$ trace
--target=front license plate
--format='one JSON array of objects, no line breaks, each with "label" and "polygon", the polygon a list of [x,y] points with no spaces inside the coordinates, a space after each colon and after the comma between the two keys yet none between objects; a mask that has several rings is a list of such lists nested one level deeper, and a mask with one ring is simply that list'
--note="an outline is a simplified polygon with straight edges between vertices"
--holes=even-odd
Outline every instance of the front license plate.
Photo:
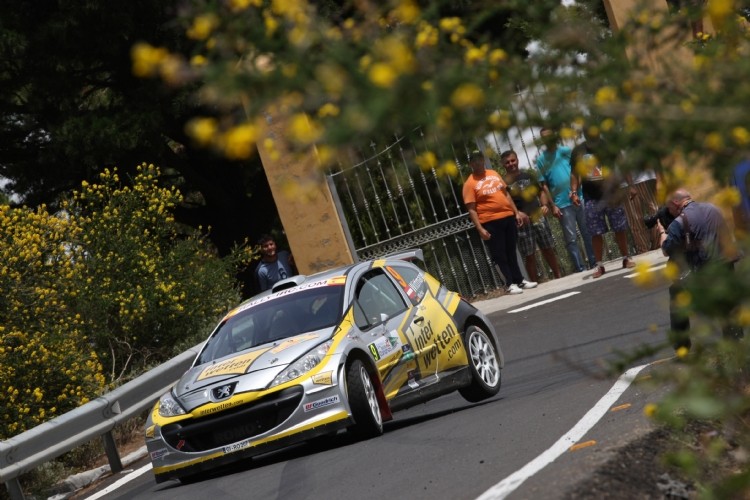
[{"label": "front license plate", "polygon": [[247,447],[249,443],[249,440],[246,440],[227,446],[224,447],[223,450],[225,454],[231,453]]}]

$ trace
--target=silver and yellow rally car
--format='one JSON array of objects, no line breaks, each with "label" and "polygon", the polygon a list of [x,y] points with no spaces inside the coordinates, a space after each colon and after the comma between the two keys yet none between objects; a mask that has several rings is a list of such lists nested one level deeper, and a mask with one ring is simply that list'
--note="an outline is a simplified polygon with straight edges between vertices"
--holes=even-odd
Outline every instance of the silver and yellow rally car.
[{"label": "silver and yellow rally car", "polygon": [[157,483],[173,478],[192,481],[203,470],[347,428],[363,438],[382,434],[384,421],[392,419],[392,412],[456,390],[471,403],[494,396],[500,390],[503,359],[495,329],[481,312],[408,260],[422,257],[419,250],[380,260],[369,261],[310,276],[296,276],[277,283],[270,292],[255,296],[228,313],[208,338],[190,369],[155,405],[146,423],[146,441]]}]

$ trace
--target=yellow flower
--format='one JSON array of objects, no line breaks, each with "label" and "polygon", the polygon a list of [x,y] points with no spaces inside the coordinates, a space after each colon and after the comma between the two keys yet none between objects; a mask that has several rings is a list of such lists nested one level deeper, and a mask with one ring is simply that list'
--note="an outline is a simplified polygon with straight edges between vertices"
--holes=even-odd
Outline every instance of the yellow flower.
[{"label": "yellow flower", "polygon": [[708,148],[714,151],[720,151],[724,146],[724,142],[722,137],[720,133],[716,132],[710,132],[704,140],[704,145]]},{"label": "yellow flower", "polygon": [[136,43],[131,50],[131,58],[133,63],[132,70],[135,75],[139,77],[145,77],[154,75],[161,64],[168,57],[168,53],[167,49],[154,47],[146,43]]},{"label": "yellow flower", "polygon": [[644,407],[644,415],[650,418],[654,416],[658,410],[658,406],[656,404],[652,403],[647,403]]},{"label": "yellow flower", "polygon": [[224,150],[226,156],[231,159],[246,159],[250,157],[254,150],[256,141],[259,135],[258,128],[251,124],[242,124],[231,129],[225,133],[223,138]]},{"label": "yellow flower", "polygon": [[617,98],[617,89],[611,86],[604,86],[597,91],[595,95],[595,103],[598,105],[604,105],[616,102]]},{"label": "yellow flower", "polygon": [[508,129],[511,125],[510,113],[506,111],[502,110],[495,110],[488,118],[488,122],[491,127],[496,130],[503,130]]},{"label": "yellow flower", "polygon": [[465,53],[464,58],[466,64],[470,66],[482,61],[485,57],[486,51],[481,48],[474,47],[472,46],[467,49]]},{"label": "yellow flower", "polygon": [[719,30],[723,28],[726,20],[733,12],[735,7],[733,0],[709,0],[707,8],[707,12],[714,26]]},{"label": "yellow flower", "polygon": [[219,21],[218,17],[213,14],[209,13],[197,16],[194,20],[193,23],[186,33],[188,37],[195,40],[206,40],[218,25]]},{"label": "yellow flower", "polygon": [[636,263],[635,274],[633,278],[634,283],[639,286],[650,286],[653,282],[653,275],[649,272],[650,268],[649,264],[644,261],[640,261]]},{"label": "yellow flower", "polygon": [[498,48],[493,50],[489,53],[489,60],[490,64],[495,65],[507,59],[507,53],[503,50]]},{"label": "yellow flower", "polygon": [[462,24],[460,18],[456,17],[450,17],[448,18],[442,18],[439,23],[440,29],[446,32],[462,34],[465,33],[465,28]]},{"label": "yellow flower", "polygon": [[415,42],[415,46],[418,48],[437,45],[439,38],[439,31],[433,26],[423,21],[420,25],[420,29],[416,36]]},{"label": "yellow flower", "polygon": [[450,107],[442,106],[438,112],[437,122],[437,126],[442,129],[446,129],[450,128],[452,120],[454,113]]},{"label": "yellow flower", "polygon": [[681,359],[685,358],[688,354],[689,353],[689,349],[687,347],[683,346],[679,348],[678,348],[676,352],[676,357],[680,359]]},{"label": "yellow flower", "polygon": [[570,140],[575,139],[575,138],[577,134],[575,130],[569,127],[562,127],[560,130],[560,138],[564,140]]},{"label": "yellow flower", "polygon": [[391,14],[404,24],[412,24],[418,20],[421,12],[417,4],[411,0],[401,0]]},{"label": "yellow flower", "polygon": [[409,47],[400,39],[394,36],[390,36],[376,42],[374,49],[376,55],[383,60],[391,65],[394,70],[399,73],[409,72],[413,71],[415,62],[414,57]]},{"label": "yellow flower", "polygon": [[672,281],[676,280],[680,273],[679,266],[675,263],[671,261],[668,261],[663,271],[663,275],[667,280]]},{"label": "yellow flower", "polygon": [[737,321],[741,326],[745,327],[750,326],[750,306],[746,305],[742,305],[737,313]]},{"label": "yellow flower", "polygon": [[455,162],[451,160],[448,160],[443,162],[439,168],[440,174],[451,177],[457,177],[459,173],[458,168]]},{"label": "yellow flower", "polygon": [[262,5],[262,0],[229,0],[229,4],[230,8],[233,12],[239,12],[245,10],[250,6],[259,7]]},{"label": "yellow flower", "polygon": [[392,87],[398,76],[397,72],[395,70],[390,64],[384,63],[375,63],[370,68],[368,74],[370,81],[378,87],[387,88]]},{"label": "yellow flower", "polygon": [[325,103],[318,111],[318,116],[322,118],[329,116],[339,116],[340,111],[339,107],[332,103]]},{"label": "yellow flower", "polygon": [[680,308],[684,308],[688,306],[692,303],[692,296],[690,292],[683,290],[678,293],[675,297],[675,302],[676,306]]},{"label": "yellow flower", "polygon": [[190,60],[190,65],[196,67],[201,67],[206,65],[208,61],[207,60],[205,56],[198,54],[193,56]]},{"label": "yellow flower", "polygon": [[324,132],[323,128],[319,123],[303,113],[298,113],[291,118],[289,124],[288,131],[292,140],[302,144],[311,144],[319,140],[322,136]]},{"label": "yellow flower", "polygon": [[732,129],[732,137],[737,144],[741,146],[744,146],[750,143],[750,132],[744,127],[739,126]]},{"label": "yellow flower", "polygon": [[218,127],[218,122],[212,118],[195,118],[188,122],[186,129],[187,134],[199,144],[205,146],[211,143],[217,135]]},{"label": "yellow flower", "polygon": [[438,163],[436,155],[431,151],[427,151],[415,157],[415,161],[420,168],[424,171],[428,171],[436,167]]},{"label": "yellow flower", "polygon": [[734,207],[739,205],[742,199],[740,193],[738,189],[734,187],[727,187],[722,189],[716,194],[714,198],[714,202],[721,207],[729,208]]},{"label": "yellow flower", "polygon": [[477,85],[473,83],[464,83],[457,88],[451,95],[451,102],[453,106],[463,109],[480,107],[485,103],[485,96],[483,90]]}]

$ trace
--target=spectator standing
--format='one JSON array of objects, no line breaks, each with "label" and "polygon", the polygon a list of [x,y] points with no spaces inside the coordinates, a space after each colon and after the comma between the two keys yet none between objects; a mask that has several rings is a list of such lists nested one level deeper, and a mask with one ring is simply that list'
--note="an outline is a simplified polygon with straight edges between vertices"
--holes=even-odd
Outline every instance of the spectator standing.
[{"label": "spectator standing", "polygon": [[465,180],[462,195],[468,212],[481,238],[488,246],[492,259],[499,267],[505,281],[506,291],[511,294],[521,294],[524,288],[533,288],[537,286],[536,282],[525,280],[520,270],[516,255],[517,235],[517,226],[523,222],[515,204],[507,191],[507,186],[501,176],[493,170],[486,169],[484,155],[479,151],[474,151],[470,154],[469,162],[472,172]]},{"label": "spectator standing", "polygon": [[[660,243],[664,254],[679,267],[681,277],[670,286],[670,339],[675,350],[692,347],[689,335],[690,321],[675,305],[676,296],[683,290],[684,280],[693,272],[700,272],[708,264],[712,262],[724,263],[732,268],[738,256],[729,228],[719,208],[712,204],[694,202],[689,192],[684,189],[678,189],[668,197],[667,206],[670,214],[676,218],[665,231],[660,221],[657,226],[660,234]],[[741,338],[742,329],[728,321],[724,328],[724,336],[728,338]],[[726,311],[725,318],[731,317],[731,311]]]},{"label": "spectator standing", "polygon": [[632,180],[631,184],[621,189],[628,190],[624,205],[637,255],[659,248],[659,235],[656,226],[648,229],[643,222],[644,216],[653,215],[658,209],[656,194],[657,175],[650,169],[639,172]]},{"label": "spectator standing", "polygon": [[740,204],[733,208],[733,213],[735,232],[738,238],[750,236],[750,159],[746,159],[734,168],[730,180],[730,184],[736,188],[740,195]]},{"label": "spectator standing", "polygon": [[597,278],[605,274],[606,270],[603,264],[604,234],[611,229],[614,233],[616,243],[623,259],[622,268],[634,268],[635,264],[629,256],[627,237],[628,222],[624,208],[609,198],[613,197],[612,189],[608,189],[608,185],[612,185],[617,176],[613,170],[602,166],[601,161],[604,145],[603,141],[600,137],[584,133],[585,140],[574,148],[571,155],[573,170],[571,179],[572,202],[577,205],[582,204],[577,194],[580,185],[585,201],[585,217],[588,231],[591,236],[596,262],[596,269],[592,277]]},{"label": "spectator standing", "polygon": [[[566,246],[576,272],[582,272],[587,268],[580,253],[577,242],[577,232],[580,231],[586,251],[588,260],[588,267],[593,267],[596,261],[590,236],[586,226],[583,204],[575,205],[572,200],[574,193],[570,190],[571,184],[571,148],[564,146],[558,146],[558,139],[556,133],[550,129],[544,127],[540,133],[544,148],[536,159],[536,167],[539,173],[543,188],[550,199],[552,213],[560,222],[564,237]],[[583,195],[580,189],[576,194],[579,200],[583,199]]]},{"label": "spectator standing", "polygon": [[256,275],[260,291],[264,291],[270,289],[276,282],[294,275],[294,263],[292,255],[288,251],[284,250],[278,251],[275,241],[270,235],[264,235],[259,238],[258,243],[260,246],[261,259],[256,269]]},{"label": "spectator standing", "polygon": [[523,257],[528,276],[532,281],[538,278],[535,252],[537,245],[553,273],[554,279],[561,278],[559,264],[554,249],[554,239],[546,217],[549,211],[547,195],[540,186],[535,170],[520,170],[516,152],[512,150],[501,153],[501,160],[506,172],[506,181],[509,187],[512,198],[521,216],[523,222],[518,228],[518,248]]}]

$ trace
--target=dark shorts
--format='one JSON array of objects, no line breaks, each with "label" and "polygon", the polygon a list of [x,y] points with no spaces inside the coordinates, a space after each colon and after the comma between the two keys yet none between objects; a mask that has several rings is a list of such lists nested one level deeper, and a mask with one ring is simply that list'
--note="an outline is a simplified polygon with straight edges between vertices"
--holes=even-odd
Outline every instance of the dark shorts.
[{"label": "dark shorts", "polygon": [[522,256],[526,257],[534,254],[537,243],[540,249],[552,248],[554,245],[554,238],[548,223],[547,219],[543,217],[538,221],[530,225],[524,225],[518,228],[518,249]]},{"label": "dark shorts", "polygon": [[590,200],[585,201],[585,215],[587,228],[591,236],[606,234],[610,229],[615,232],[625,231],[628,227],[626,212],[622,206],[612,207],[598,201]]}]

